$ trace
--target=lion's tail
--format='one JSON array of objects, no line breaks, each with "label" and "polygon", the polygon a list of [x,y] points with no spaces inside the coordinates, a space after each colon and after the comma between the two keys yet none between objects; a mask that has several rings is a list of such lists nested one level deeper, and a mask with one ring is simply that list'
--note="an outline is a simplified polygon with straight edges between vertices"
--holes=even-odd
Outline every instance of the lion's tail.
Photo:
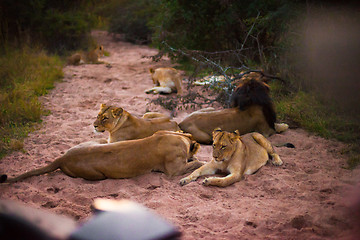
[{"label": "lion's tail", "polygon": [[0,183],[4,183],[5,182],[10,183],[19,181],[29,177],[41,175],[47,173],[54,171],[60,167],[60,162],[61,158],[58,159],[44,167],[29,171],[16,177],[12,178],[8,178],[5,174],[0,176]]}]

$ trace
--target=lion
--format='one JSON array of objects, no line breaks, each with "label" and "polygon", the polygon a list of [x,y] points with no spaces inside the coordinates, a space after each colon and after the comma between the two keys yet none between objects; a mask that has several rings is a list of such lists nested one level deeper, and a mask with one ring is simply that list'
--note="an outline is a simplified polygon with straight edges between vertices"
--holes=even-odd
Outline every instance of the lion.
[{"label": "lion", "polygon": [[108,131],[109,133],[108,143],[120,141],[138,139],[150,136],[159,130],[169,130],[176,131],[180,130],[177,123],[175,121],[171,121],[170,118],[160,113],[145,113],[143,117],[141,118],[132,115],[121,107],[109,106],[105,104],[101,104],[100,111],[93,125],[96,132],[101,132]]},{"label": "lion", "polygon": [[105,63],[101,61],[98,59],[104,55],[104,49],[102,45],[98,45],[96,49],[89,51],[91,52],[83,53],[76,53],[69,57],[67,62],[69,66],[70,65],[79,65],[82,63],[91,63],[96,64]]},{"label": "lion", "polygon": [[204,165],[194,156],[201,146],[193,140],[191,134],[163,130],[156,133],[151,136],[146,138],[105,144],[101,142],[86,142],[70,148],[65,154],[46,166],[41,168],[29,171],[16,177],[7,179],[7,175],[2,175],[0,178],[3,182],[14,182],[22,180],[26,178],[52,172],[59,169],[68,176],[76,178],[77,177],[89,180],[96,180],[129,178],[148,173],[152,171],[160,171],[171,177],[184,174],[192,171]]},{"label": "lion", "polygon": [[207,186],[210,185],[221,187],[225,187],[241,180],[242,176],[245,174],[249,175],[254,173],[267,163],[270,154],[273,164],[279,166],[283,164],[283,163],[278,154],[276,154],[270,142],[262,135],[255,132],[246,134],[240,137],[239,131],[229,133],[218,128],[213,131],[213,158],[212,160],[196,170],[188,176],[180,180],[180,185],[186,185],[192,181],[196,181],[200,176],[214,174],[218,171],[229,173],[224,177],[211,177],[205,178],[202,183]]},{"label": "lion", "polygon": [[288,129],[289,125],[282,123],[275,123],[276,117],[272,101],[269,95],[269,86],[263,82],[254,80],[250,80],[240,84],[234,91],[231,97],[231,108],[219,110],[215,110],[212,108],[207,108],[196,111],[187,116],[179,124],[180,129],[193,135],[194,139],[200,143],[207,144],[211,144],[212,140],[212,132],[214,129],[219,127],[224,130],[230,132],[238,130],[241,135],[252,132],[259,132],[267,137],[275,133],[281,133]]},{"label": "lion", "polygon": [[151,93],[157,94],[158,93],[165,94],[169,94],[176,91],[179,96],[183,93],[181,79],[180,73],[175,69],[173,68],[158,68],[155,70],[152,68],[149,69],[152,79],[155,86],[144,91],[148,94]]}]

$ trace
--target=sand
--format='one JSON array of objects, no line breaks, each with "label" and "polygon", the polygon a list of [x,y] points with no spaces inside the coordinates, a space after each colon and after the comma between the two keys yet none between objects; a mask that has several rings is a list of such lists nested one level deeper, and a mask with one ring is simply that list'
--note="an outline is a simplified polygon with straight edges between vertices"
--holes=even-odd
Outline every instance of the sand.
[{"label": "sand", "polygon": [[[0,198],[15,200],[33,207],[43,209],[81,221],[86,221],[92,214],[90,206],[94,198],[125,199],[135,201],[153,210],[179,228],[184,240],[197,239],[356,239],[354,231],[359,229],[359,209],[355,205],[360,196],[359,169],[351,170],[346,169],[346,157],[340,154],[345,145],[335,141],[323,139],[298,128],[289,130],[282,134],[276,134],[270,137],[271,143],[290,142],[296,145],[295,149],[279,147],[275,148],[285,163],[279,167],[268,164],[253,175],[245,176],[243,180],[225,188],[207,187],[201,185],[202,178],[181,188],[179,181],[184,175],[171,178],[161,173],[151,173],[130,179],[111,179],[100,181],[89,181],[78,178],[71,178],[58,171],[45,175],[29,178],[17,183],[0,185]],[[74,145],[97,138],[107,138],[107,133],[95,135],[92,125],[102,103],[120,106],[132,114],[139,116],[150,110],[170,114],[170,112],[148,102],[158,96],[145,94],[144,90],[153,85],[147,68],[173,66],[169,59],[165,58],[158,62],[152,62],[150,58],[142,57],[158,54],[156,49],[115,40],[104,32],[94,32],[94,35],[111,55],[101,59],[110,64],[86,64],[79,66],[68,66],[64,68],[65,77],[49,94],[41,98],[44,107],[52,112],[43,118],[43,122],[37,131],[32,132],[24,142],[25,152],[15,152],[0,160],[0,172],[14,176],[31,169],[43,166],[60,156]],[[202,145],[198,158],[203,161],[211,161],[211,146]],[[191,110],[180,110],[174,119],[180,122]]]}]

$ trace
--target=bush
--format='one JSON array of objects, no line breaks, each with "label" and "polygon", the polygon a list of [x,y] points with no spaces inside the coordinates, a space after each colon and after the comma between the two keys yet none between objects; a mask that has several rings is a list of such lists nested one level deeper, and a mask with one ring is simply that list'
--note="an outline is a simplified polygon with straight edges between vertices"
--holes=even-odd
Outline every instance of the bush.
[{"label": "bush", "polygon": [[[279,39],[280,35],[286,28],[288,20],[293,12],[293,5],[291,1],[281,1],[277,0],[271,1],[237,1],[233,0],[223,1],[218,0],[202,1],[185,1],[163,0],[161,3],[161,10],[156,18],[150,24],[156,31],[152,40],[161,47],[161,44],[164,40],[169,45],[176,48],[205,51],[208,52],[232,50],[242,50],[238,55],[242,61],[235,57],[231,57],[229,62],[233,65],[242,65],[245,61],[255,61],[259,63],[266,61],[266,57],[274,51],[274,47]],[[221,57],[226,59],[226,55]]]},{"label": "bush", "polygon": [[124,0],[120,1],[115,1],[110,4],[108,8],[111,8],[110,13],[109,28],[109,32],[114,33],[119,33],[124,35],[125,40],[136,43],[144,44],[150,42],[153,31],[149,28],[148,23],[150,19],[154,17],[157,11],[158,1],[150,0],[140,0],[136,1],[128,0]]},{"label": "bush", "polygon": [[88,41],[91,26],[94,25],[95,19],[92,14],[85,13],[93,3],[89,0],[85,1],[75,1],[67,0],[63,1],[41,0],[28,1],[26,0],[3,0],[0,6],[0,43],[7,44],[11,43],[20,46],[25,43],[34,43],[43,45],[53,52],[58,52],[62,53],[66,50],[72,50],[78,48]]}]

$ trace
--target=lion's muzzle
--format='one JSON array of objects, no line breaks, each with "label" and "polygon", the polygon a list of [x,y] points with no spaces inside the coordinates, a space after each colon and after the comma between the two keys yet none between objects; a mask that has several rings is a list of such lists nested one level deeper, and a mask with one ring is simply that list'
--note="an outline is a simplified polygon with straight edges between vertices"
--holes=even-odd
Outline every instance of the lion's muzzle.
[{"label": "lion's muzzle", "polygon": [[100,133],[105,132],[105,129],[98,129],[98,127],[96,126],[94,126],[94,133],[98,133],[102,132]]}]

